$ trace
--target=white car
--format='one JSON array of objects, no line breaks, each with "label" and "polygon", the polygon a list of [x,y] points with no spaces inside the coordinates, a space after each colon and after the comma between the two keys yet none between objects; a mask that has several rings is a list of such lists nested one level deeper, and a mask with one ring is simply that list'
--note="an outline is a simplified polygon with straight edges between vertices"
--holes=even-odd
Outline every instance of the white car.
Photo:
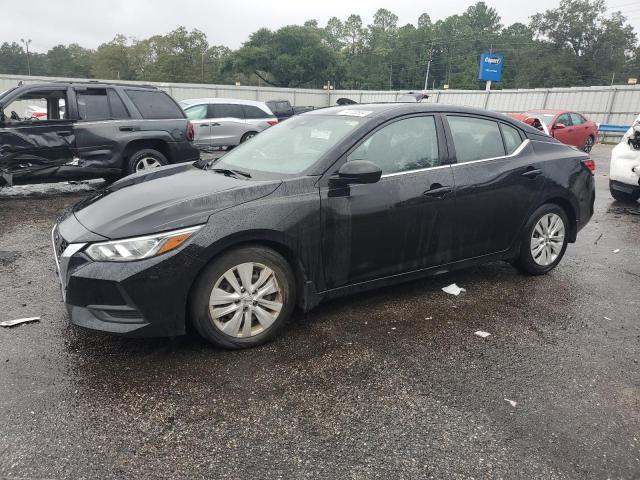
[{"label": "white car", "polygon": [[640,114],[634,122],[632,126],[625,134],[621,142],[613,149],[612,154],[609,178],[610,192],[614,199],[626,203],[635,203],[640,197]]},{"label": "white car", "polygon": [[194,144],[199,148],[216,147],[233,147],[248,140],[262,131],[278,123],[278,119],[264,102],[223,98],[202,98],[200,99],[190,99],[179,102],[194,127],[195,133]]}]

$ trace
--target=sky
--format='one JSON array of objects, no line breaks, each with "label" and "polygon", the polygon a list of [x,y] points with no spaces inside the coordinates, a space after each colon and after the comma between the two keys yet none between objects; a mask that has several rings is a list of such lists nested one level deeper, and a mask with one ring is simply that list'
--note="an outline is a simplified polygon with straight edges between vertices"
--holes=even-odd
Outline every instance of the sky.
[{"label": "sky", "polygon": [[[318,1],[300,0],[181,0],[101,0],[30,0],[21,2],[5,0],[2,10],[2,27],[0,31],[0,43],[18,41],[22,38],[32,39],[31,50],[45,52],[54,45],[76,43],[88,48],[95,48],[102,43],[110,41],[118,33],[138,39],[143,39],[156,34],[163,34],[183,25],[190,30],[196,28],[205,32],[211,45],[224,45],[235,49],[248,39],[251,33],[262,27],[273,29],[290,24],[300,24],[309,19],[317,19],[322,27],[330,17],[335,16],[343,20],[353,13],[361,15],[365,25],[371,23],[373,15],[378,8],[386,8],[399,16],[399,25],[410,23],[417,24],[417,17],[424,12],[428,13],[433,21],[462,12],[476,0],[423,1],[409,0],[322,0]],[[485,0],[487,4],[497,9],[505,25],[517,22],[527,23],[531,15],[558,6],[559,0]],[[640,0],[605,0],[610,10],[622,10],[640,37]]]}]

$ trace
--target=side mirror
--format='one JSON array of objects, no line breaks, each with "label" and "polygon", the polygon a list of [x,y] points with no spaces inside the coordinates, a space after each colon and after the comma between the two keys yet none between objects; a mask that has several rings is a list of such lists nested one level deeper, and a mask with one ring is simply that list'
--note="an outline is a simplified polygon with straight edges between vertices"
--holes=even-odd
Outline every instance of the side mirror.
[{"label": "side mirror", "polygon": [[381,168],[369,161],[363,160],[347,161],[338,171],[338,177],[343,183],[350,184],[368,184],[378,182],[382,174]]},{"label": "side mirror", "polygon": [[553,129],[564,129],[566,126],[562,123],[555,123],[553,127]]}]

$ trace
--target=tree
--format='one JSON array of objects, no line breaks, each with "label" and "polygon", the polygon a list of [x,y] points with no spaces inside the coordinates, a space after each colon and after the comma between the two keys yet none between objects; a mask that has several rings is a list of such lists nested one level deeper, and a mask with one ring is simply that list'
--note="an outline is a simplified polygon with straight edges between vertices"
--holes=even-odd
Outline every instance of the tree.
[{"label": "tree", "polygon": [[92,73],[94,77],[104,79],[112,79],[135,80],[135,72],[131,66],[130,51],[127,38],[123,35],[117,35],[112,41],[99,46],[96,52],[92,69]]},{"label": "tree", "polygon": [[234,55],[232,66],[238,72],[255,74],[263,81],[271,85],[285,87],[296,87],[308,84],[314,80],[335,78],[339,71],[339,64],[337,53],[323,42],[322,36],[317,28],[291,25],[283,27],[274,32],[267,29],[262,29],[252,34],[250,38]]}]

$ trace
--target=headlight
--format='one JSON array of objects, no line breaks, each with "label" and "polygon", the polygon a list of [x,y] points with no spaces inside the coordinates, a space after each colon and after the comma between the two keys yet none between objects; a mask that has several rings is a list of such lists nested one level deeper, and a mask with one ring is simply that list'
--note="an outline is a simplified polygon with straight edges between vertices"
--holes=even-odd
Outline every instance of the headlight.
[{"label": "headlight", "polygon": [[182,244],[195,233],[203,227],[197,226],[178,230],[146,236],[91,244],[85,251],[88,256],[95,261],[109,261],[122,262],[138,260],[155,256],[173,250]]}]

